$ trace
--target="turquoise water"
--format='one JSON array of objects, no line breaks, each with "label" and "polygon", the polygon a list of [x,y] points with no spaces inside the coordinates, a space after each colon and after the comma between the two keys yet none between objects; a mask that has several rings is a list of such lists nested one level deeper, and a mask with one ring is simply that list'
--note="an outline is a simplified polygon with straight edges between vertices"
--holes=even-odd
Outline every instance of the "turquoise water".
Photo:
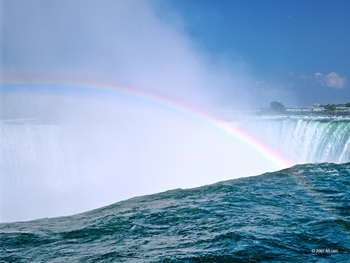
[{"label": "turquoise water", "polygon": [[253,134],[257,138],[276,150],[294,163],[307,163],[324,162],[341,163],[350,162],[350,123],[349,119],[317,119],[305,118],[257,119],[248,120],[248,117],[245,122],[241,124],[242,128]]},{"label": "turquoise water", "polygon": [[92,211],[72,216],[23,222],[7,223],[0,224],[0,262],[348,262],[350,250],[350,163],[342,164],[323,163],[298,165],[281,171],[227,181],[188,190],[177,189],[157,194],[134,198]]}]

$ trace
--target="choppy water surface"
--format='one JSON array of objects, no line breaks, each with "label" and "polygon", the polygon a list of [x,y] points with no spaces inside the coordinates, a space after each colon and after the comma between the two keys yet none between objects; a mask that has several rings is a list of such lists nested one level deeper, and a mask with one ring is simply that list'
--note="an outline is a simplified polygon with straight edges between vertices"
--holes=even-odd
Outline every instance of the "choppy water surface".
[{"label": "choppy water surface", "polygon": [[0,261],[9,262],[265,262],[348,262],[350,252],[350,164],[331,164],[325,163],[301,165],[277,172],[223,182],[198,188],[183,190],[179,189],[153,195],[138,197],[96,210],[74,216],[13,223],[0,223]]}]

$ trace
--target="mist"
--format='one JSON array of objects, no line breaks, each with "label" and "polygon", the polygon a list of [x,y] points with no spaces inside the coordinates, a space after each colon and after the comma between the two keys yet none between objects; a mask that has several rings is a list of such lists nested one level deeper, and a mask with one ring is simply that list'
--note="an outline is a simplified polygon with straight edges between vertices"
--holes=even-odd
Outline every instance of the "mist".
[{"label": "mist", "polygon": [[[116,93],[112,95],[97,91],[90,94],[80,93],[51,96],[42,90],[31,93],[26,102],[16,103],[28,109],[36,105],[25,118],[3,119],[1,125],[1,202],[1,221],[16,221],[74,214],[93,209],[132,197],[178,188],[189,188],[279,169],[270,159],[262,155],[233,136],[224,133],[207,120],[181,109],[140,97]],[[24,94],[7,94],[7,100],[13,102]],[[51,103],[59,97],[59,115],[47,114],[55,111],[57,104]],[[254,167],[250,164],[254,159]]]},{"label": "mist", "polygon": [[116,83],[120,85],[129,86],[199,106],[218,105],[224,101],[236,107],[247,107],[250,103],[250,97],[247,91],[252,82],[241,61],[229,62],[221,57],[213,58],[188,36],[181,18],[158,1],[78,1],[45,1],[37,0],[32,2],[22,1],[1,1],[2,8],[1,47],[2,56],[1,71],[3,76],[35,76],[39,79],[46,76],[81,79]]},{"label": "mist", "polygon": [[[252,81],[242,62],[229,63],[221,58],[212,58],[197,46],[185,32],[185,27],[180,18],[156,1],[39,1],[1,1],[1,86],[0,95],[1,135],[1,221],[14,221],[66,215],[82,212],[136,196],[178,188],[195,187],[220,181],[280,169],[274,163],[237,139],[223,132],[206,120],[180,109],[141,97],[103,91],[85,89],[83,84],[78,88],[68,83],[111,83],[138,92],[142,92],[205,111],[229,102],[233,108],[247,107],[254,101],[248,91]],[[6,85],[9,80],[23,83],[16,85]]]}]

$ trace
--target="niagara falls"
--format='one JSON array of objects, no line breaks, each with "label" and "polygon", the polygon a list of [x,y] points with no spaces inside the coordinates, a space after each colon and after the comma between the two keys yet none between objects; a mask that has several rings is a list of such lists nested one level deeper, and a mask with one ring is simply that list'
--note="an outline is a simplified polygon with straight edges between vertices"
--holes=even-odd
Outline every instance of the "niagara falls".
[{"label": "niagara falls", "polygon": [[283,262],[349,262],[350,252],[350,97],[348,80],[350,76],[350,37],[345,33],[350,5],[347,1],[264,1],[156,0],[48,1],[0,0],[0,262]]}]

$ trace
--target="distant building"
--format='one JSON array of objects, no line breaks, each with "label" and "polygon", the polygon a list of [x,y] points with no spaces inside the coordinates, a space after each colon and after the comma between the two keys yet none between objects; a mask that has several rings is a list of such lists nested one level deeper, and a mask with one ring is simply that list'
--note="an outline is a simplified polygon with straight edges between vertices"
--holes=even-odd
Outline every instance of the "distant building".
[{"label": "distant building", "polygon": [[313,107],[320,107],[320,104],[314,104]]}]

